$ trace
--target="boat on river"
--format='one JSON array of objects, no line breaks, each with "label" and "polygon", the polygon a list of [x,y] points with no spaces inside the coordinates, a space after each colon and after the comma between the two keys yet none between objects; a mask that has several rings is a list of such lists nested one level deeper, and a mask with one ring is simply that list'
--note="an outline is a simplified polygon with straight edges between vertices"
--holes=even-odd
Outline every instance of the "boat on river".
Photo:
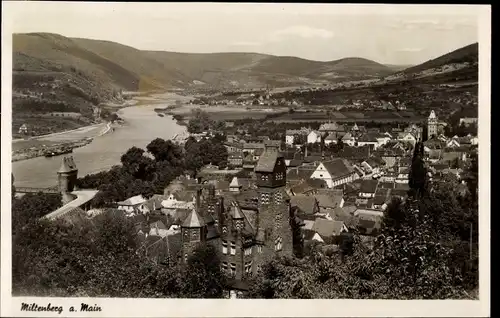
[{"label": "boat on river", "polygon": [[61,155],[71,153],[73,152],[73,149],[71,148],[64,148],[66,149],[49,150],[45,151],[44,156],[47,157],[52,157]]}]

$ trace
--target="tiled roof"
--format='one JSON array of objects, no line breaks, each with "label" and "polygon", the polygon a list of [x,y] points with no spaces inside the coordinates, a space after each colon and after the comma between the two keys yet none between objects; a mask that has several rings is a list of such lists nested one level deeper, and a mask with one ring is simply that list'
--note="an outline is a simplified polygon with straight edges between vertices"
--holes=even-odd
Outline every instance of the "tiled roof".
[{"label": "tiled roof", "polygon": [[363,180],[361,183],[361,185],[360,192],[365,193],[375,193],[377,188],[378,182],[378,180]]},{"label": "tiled roof", "polygon": [[315,197],[318,202],[319,207],[328,208],[334,208],[340,206],[343,196],[341,195],[336,195],[332,193],[328,195],[324,194],[319,194],[315,195]]},{"label": "tiled roof", "polygon": [[316,200],[313,196],[302,195],[298,195],[292,196],[290,202],[292,207],[296,207],[303,213],[308,214],[312,214],[315,212]]},{"label": "tiled roof", "polygon": [[340,235],[340,232],[344,224],[342,221],[338,221],[322,219],[323,218],[317,218],[314,223],[313,228],[312,230],[317,233],[323,237],[328,237]]},{"label": "tiled roof", "polygon": [[324,166],[331,176],[333,180],[334,179],[346,176],[353,172],[354,171],[352,166],[351,166],[347,160],[339,158],[337,158],[330,161],[328,161],[322,162]]},{"label": "tiled roof", "polygon": [[291,181],[294,180],[304,180],[309,179],[314,171],[314,169],[310,169],[304,168],[299,167],[299,168],[292,169],[288,172],[287,173],[287,180]]},{"label": "tiled roof", "polygon": [[272,172],[279,158],[282,157],[280,153],[276,151],[272,151],[266,150],[260,157],[255,168],[255,172]]},{"label": "tiled roof", "polygon": [[137,195],[120,202],[117,202],[118,205],[122,205],[131,206],[141,204],[147,201],[146,200],[142,195]]},{"label": "tiled roof", "polygon": [[369,133],[361,136],[361,138],[357,141],[366,142],[377,142],[377,136],[375,134],[371,134]]}]

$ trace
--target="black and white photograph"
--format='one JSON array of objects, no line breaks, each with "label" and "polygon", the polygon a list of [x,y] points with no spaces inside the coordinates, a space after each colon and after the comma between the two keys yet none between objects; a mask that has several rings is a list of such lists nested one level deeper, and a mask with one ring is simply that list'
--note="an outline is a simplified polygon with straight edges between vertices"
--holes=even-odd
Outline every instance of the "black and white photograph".
[{"label": "black and white photograph", "polygon": [[[360,315],[394,315],[398,301],[455,300],[440,308],[456,315],[489,316],[489,275],[490,191],[489,187],[491,20],[489,5],[396,5],[260,3],[156,3],[3,1],[2,7],[2,60],[2,316],[138,316],[203,315],[195,302],[212,298],[214,315],[241,316],[264,315],[266,305],[274,315],[348,315],[347,306]],[[403,315],[451,316],[412,302],[404,305]],[[366,300],[394,301],[370,312]]]}]

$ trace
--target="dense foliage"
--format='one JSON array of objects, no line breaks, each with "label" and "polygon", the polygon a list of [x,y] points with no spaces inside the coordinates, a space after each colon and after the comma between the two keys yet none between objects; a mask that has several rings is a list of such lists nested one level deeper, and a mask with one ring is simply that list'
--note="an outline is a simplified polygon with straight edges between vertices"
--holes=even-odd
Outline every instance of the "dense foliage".
[{"label": "dense foliage", "polygon": [[130,148],[121,158],[121,165],[112,167],[109,171],[88,175],[78,180],[77,185],[81,188],[91,188],[100,190],[93,201],[93,205],[97,207],[111,206],[115,202],[140,194],[147,198],[156,193],[162,194],[165,187],[174,179],[188,170],[194,176],[205,165],[210,163],[223,168],[227,166],[227,149],[218,141],[222,136],[218,135],[209,139],[203,139],[198,142],[192,138],[187,141],[184,148],[170,141],[158,138],[150,142],[146,147],[147,152],[141,148],[135,147]]},{"label": "dense foliage", "polygon": [[[221,273],[219,260],[214,256],[215,252],[212,247],[200,247],[188,261],[187,268],[182,268],[177,265],[166,266],[157,264],[149,260],[139,248],[141,243],[136,237],[133,222],[118,211],[109,210],[91,219],[81,218],[76,222],[69,223],[61,221],[55,222],[42,221],[34,218],[23,226],[16,224],[13,239],[13,267],[12,279],[14,295],[72,297],[193,297],[216,298],[223,297],[223,289],[224,277]],[[33,195],[23,199],[23,210],[38,214],[42,211],[36,204],[48,198],[38,195]],[[17,213],[20,205],[15,203]]]},{"label": "dense foliage", "polygon": [[198,108],[193,110],[187,127],[188,132],[193,133],[200,133],[205,132],[210,130],[221,131],[225,128],[225,122],[217,120],[212,120],[207,112],[205,112]]}]

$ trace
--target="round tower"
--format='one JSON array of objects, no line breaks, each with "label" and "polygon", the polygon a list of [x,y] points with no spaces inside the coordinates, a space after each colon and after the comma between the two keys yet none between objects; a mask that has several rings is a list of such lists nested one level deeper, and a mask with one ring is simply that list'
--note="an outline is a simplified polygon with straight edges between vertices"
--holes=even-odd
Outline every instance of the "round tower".
[{"label": "round tower", "polygon": [[77,180],[78,169],[77,169],[72,156],[69,157],[63,157],[61,165],[57,173],[58,175],[58,182],[59,190],[62,196],[63,204],[66,204],[74,199],[74,195],[71,194],[72,191],[74,191],[75,184]]}]

